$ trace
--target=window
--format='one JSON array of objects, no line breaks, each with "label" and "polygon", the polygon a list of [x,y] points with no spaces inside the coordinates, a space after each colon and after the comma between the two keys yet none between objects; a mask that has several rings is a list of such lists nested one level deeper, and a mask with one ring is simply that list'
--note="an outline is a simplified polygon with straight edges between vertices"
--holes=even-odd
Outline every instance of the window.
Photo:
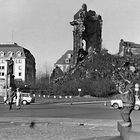
[{"label": "window", "polygon": [[22,63],[22,61],[23,60],[19,59],[19,63]]},{"label": "window", "polygon": [[67,54],[67,58],[71,59],[69,58],[71,58],[71,54]]},{"label": "window", "polygon": [[4,66],[0,66],[0,69],[3,70],[4,70]]},{"label": "window", "polygon": [[4,60],[0,60],[0,63],[4,63]]},{"label": "window", "polygon": [[18,63],[18,59],[16,59],[15,62]]},{"label": "window", "polygon": [[4,72],[0,72],[0,76],[4,76]]},{"label": "window", "polygon": [[29,97],[29,94],[22,94],[22,97]]},{"label": "window", "polygon": [[17,57],[21,57],[21,54],[23,54],[19,51],[16,53]]},{"label": "window", "polygon": [[12,57],[13,56],[13,52],[9,51],[8,54],[9,57]]},{"label": "window", "polygon": [[68,63],[70,62],[68,58],[66,60],[65,58],[65,63],[69,64]]},{"label": "window", "polygon": [[4,52],[2,50],[0,53],[0,57],[4,57]]},{"label": "window", "polygon": [[22,66],[17,67],[20,69],[18,70],[22,70]]},{"label": "window", "polygon": [[19,76],[21,76],[21,72],[19,72]]}]

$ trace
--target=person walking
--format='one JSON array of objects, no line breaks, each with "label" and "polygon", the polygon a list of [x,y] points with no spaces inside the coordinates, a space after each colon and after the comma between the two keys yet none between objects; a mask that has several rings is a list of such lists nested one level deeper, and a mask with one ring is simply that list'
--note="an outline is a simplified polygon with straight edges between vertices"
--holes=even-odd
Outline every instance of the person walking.
[{"label": "person walking", "polygon": [[13,99],[15,97],[15,93],[12,89],[12,87],[9,87],[8,94],[9,106],[9,110],[11,110],[12,109]]},{"label": "person walking", "polygon": [[21,108],[21,93],[19,89],[20,88],[17,88],[16,95],[16,108],[19,109]]}]

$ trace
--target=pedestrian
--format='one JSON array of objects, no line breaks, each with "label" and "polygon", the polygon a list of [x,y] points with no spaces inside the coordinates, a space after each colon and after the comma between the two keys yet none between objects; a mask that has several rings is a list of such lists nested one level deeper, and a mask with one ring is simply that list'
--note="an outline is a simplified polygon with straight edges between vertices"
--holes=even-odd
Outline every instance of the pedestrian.
[{"label": "pedestrian", "polygon": [[16,107],[19,108],[21,107],[21,92],[19,88],[17,88],[16,95]]},{"label": "pedestrian", "polygon": [[21,105],[21,93],[19,89],[20,88],[17,88],[16,93],[16,108],[19,109],[20,109]]},{"label": "pedestrian", "polygon": [[13,99],[16,95],[15,96],[15,91],[11,88],[13,87],[9,87],[8,94],[9,106],[9,110],[11,110],[12,109]]}]

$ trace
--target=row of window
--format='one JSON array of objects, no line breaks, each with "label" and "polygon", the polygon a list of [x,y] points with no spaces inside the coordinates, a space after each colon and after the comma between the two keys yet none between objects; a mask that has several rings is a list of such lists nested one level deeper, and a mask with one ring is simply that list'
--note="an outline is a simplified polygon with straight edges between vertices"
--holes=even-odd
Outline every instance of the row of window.
[{"label": "row of window", "polygon": [[[15,63],[22,63],[22,60],[21,59],[17,59],[16,58]],[[0,63],[5,63],[5,60],[0,60]]]},{"label": "row of window", "polygon": [[[7,56],[11,57],[15,54],[11,51],[10,51],[7,53]],[[0,57],[4,57],[6,54],[5,52],[1,51],[0,53]],[[16,54],[17,57],[21,57],[22,53],[19,51],[17,51]]]},{"label": "row of window", "polygon": [[[0,72],[0,76],[5,76],[5,73],[4,72]],[[22,73],[20,72],[19,71],[18,76],[22,76]]]},{"label": "row of window", "polygon": [[0,72],[0,76],[4,76],[4,72]]},{"label": "row of window", "polygon": [[4,70],[5,67],[4,66],[0,66],[0,70]]},{"label": "row of window", "polygon": [[[5,68],[5,66],[0,66],[0,70],[4,70]],[[21,70],[22,70],[22,66],[18,66],[18,69]]]},{"label": "row of window", "polygon": [[15,62],[18,63],[22,63],[22,60],[20,59],[16,59]]}]

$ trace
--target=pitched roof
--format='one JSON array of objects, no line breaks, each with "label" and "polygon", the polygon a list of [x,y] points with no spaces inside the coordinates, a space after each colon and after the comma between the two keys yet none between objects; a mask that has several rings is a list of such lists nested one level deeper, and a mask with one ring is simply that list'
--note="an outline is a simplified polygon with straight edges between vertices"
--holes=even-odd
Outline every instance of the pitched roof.
[{"label": "pitched roof", "polygon": [[20,46],[16,43],[11,44],[13,43],[9,44],[0,44],[0,52],[4,52],[4,57],[8,57],[8,52],[12,52],[13,53],[12,57],[17,57],[16,54],[17,52],[21,52],[21,56],[19,57],[27,57],[28,53],[29,55],[30,53],[33,58],[34,58],[32,54],[30,52],[29,50],[25,49],[25,48]]},{"label": "pitched roof", "polygon": [[60,60],[59,58],[55,64],[68,64],[65,62],[66,58],[69,58],[67,57],[69,53],[70,54],[71,54],[72,56],[73,52],[72,50],[68,50],[67,52],[66,50],[66,53],[60,57]]}]

